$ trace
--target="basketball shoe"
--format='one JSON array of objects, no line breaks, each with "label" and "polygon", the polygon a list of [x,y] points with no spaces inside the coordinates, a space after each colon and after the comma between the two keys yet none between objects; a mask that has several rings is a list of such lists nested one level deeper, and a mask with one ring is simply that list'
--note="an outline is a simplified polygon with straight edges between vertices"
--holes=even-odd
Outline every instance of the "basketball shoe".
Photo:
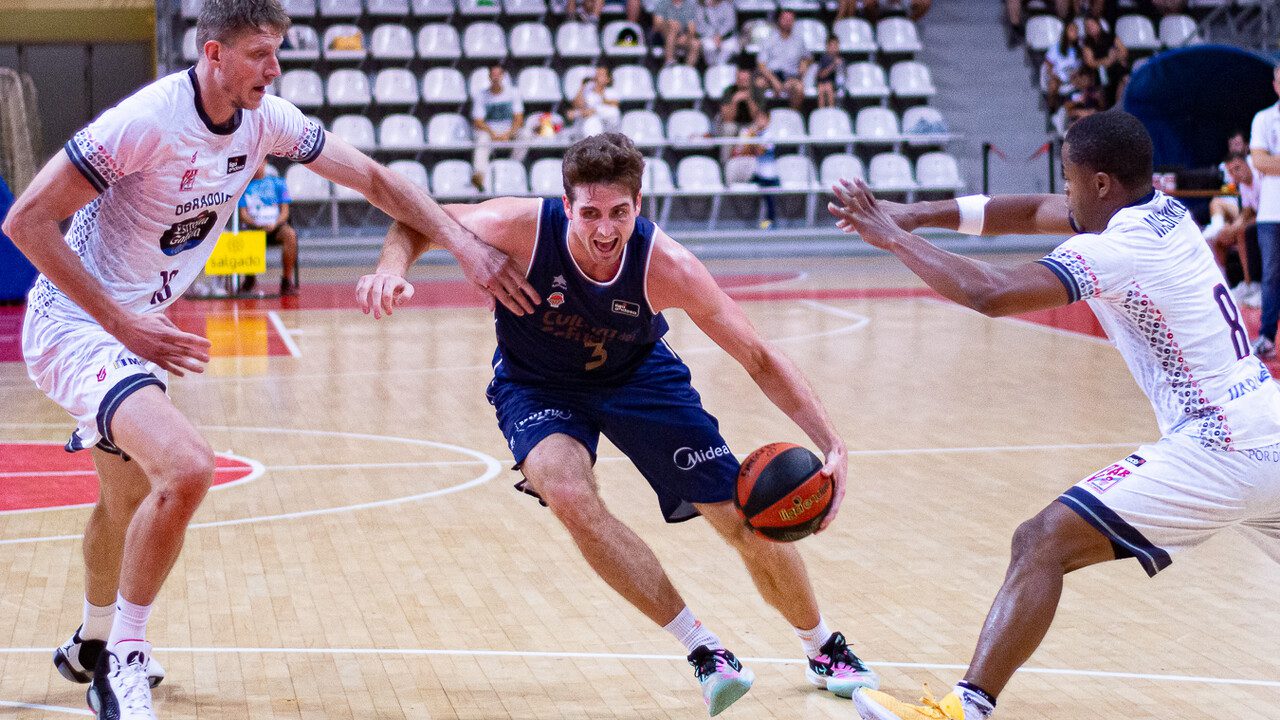
[{"label": "basketball shoe", "polygon": [[[105,646],[105,642],[100,640],[85,640],[80,637],[80,627],[68,641],[54,651],[53,660],[55,667],[64,678],[73,682],[84,684],[92,681],[99,657]],[[160,663],[148,654],[147,675],[150,687],[156,687],[164,680],[166,673]]]},{"label": "basketball shoe", "polygon": [[879,679],[875,672],[870,669],[851,651],[843,634],[835,631],[821,648],[817,656],[809,659],[806,676],[810,683],[818,687],[826,689],[839,697],[850,698],[859,687],[874,689],[879,688]]},{"label": "basketball shoe", "polygon": [[119,653],[107,649],[100,653],[93,680],[87,692],[87,703],[100,720],[157,720],[152,705],[151,692],[147,675],[147,665],[152,646],[146,641],[116,643]]},{"label": "basketball shoe", "polygon": [[991,714],[991,709],[980,706],[967,697],[963,698],[955,692],[949,693],[940,701],[934,701],[926,685],[925,696],[920,699],[921,705],[912,705],[899,701],[885,693],[865,688],[857,691],[853,698],[856,710],[863,720],[987,720]]},{"label": "basketball shoe", "polygon": [[750,669],[744,668],[738,659],[729,651],[722,648],[713,650],[704,645],[695,649],[687,658],[701,686],[704,698],[710,716],[716,716],[745,694],[750,688],[754,680],[754,674]]}]

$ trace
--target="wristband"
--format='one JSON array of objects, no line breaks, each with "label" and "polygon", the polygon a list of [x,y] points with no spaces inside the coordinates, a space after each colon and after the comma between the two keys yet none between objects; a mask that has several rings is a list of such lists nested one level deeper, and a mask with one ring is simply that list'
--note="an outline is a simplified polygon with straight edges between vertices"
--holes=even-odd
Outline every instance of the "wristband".
[{"label": "wristband", "polygon": [[958,232],[969,235],[981,235],[983,231],[985,218],[985,206],[990,198],[984,195],[969,195],[956,198],[960,216],[958,228]]}]

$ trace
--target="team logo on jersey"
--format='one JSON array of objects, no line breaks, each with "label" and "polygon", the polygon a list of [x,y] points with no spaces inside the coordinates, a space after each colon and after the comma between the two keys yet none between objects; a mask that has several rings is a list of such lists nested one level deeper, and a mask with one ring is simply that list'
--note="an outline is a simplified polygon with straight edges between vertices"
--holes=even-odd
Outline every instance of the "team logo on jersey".
[{"label": "team logo on jersey", "polygon": [[567,281],[564,275],[555,275],[552,282],[553,289],[567,289]]},{"label": "team logo on jersey", "polygon": [[547,299],[549,305],[553,308],[558,308],[565,303],[565,295],[561,292],[553,292]]},{"label": "team logo on jersey", "polygon": [[1125,458],[1125,461],[1136,467],[1140,467],[1147,461],[1142,457],[1136,454],[1132,454]]},{"label": "team logo on jersey", "polygon": [[185,171],[181,179],[179,188],[180,192],[192,190],[198,173],[198,169],[192,168]]},{"label": "team logo on jersey", "polygon": [[639,317],[640,313],[640,306],[636,303],[618,299],[612,301],[612,313],[625,315],[631,317]]},{"label": "team logo on jersey", "polygon": [[1119,464],[1114,464],[1099,471],[1084,481],[1091,486],[1099,493],[1104,493],[1122,479],[1130,475],[1132,471]]},{"label": "team logo on jersey", "polygon": [[239,155],[228,158],[227,163],[226,174],[231,174],[244,170],[247,164],[247,155]]},{"label": "team logo on jersey", "polygon": [[195,216],[182,220],[172,225],[160,238],[159,242],[161,251],[168,256],[173,256],[196,247],[204,241],[218,221],[217,214],[210,210],[206,210]]}]

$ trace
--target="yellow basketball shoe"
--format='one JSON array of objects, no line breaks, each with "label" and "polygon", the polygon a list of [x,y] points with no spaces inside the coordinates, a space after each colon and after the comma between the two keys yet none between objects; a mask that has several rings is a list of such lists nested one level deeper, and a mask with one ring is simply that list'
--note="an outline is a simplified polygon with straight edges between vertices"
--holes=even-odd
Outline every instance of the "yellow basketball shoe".
[{"label": "yellow basketball shoe", "polygon": [[984,720],[991,714],[963,701],[955,692],[947,694],[941,701],[934,701],[926,685],[925,696],[921,698],[922,705],[912,705],[902,702],[883,692],[864,688],[857,691],[853,698],[859,716],[864,720]]}]

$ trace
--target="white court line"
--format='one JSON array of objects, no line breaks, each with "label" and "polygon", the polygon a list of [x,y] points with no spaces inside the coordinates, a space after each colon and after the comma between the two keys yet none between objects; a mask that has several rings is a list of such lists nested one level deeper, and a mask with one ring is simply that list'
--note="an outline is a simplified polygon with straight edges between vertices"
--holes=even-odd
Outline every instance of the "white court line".
[{"label": "white court line", "polygon": [[301,357],[301,353],[290,332],[276,311],[272,310],[267,312],[267,316],[273,326],[281,337],[286,347],[294,358]]},{"label": "white court line", "polygon": [[56,706],[0,700],[0,707],[22,709],[38,710],[68,714],[95,717],[94,713],[88,710],[76,708],[71,708]]},{"label": "white court line", "polygon": [[[161,647],[162,653],[219,654],[316,655],[349,655],[419,657],[490,657],[651,661],[684,663],[687,659],[681,655],[620,653],[407,648],[289,648],[253,647]],[[1031,674],[1062,675],[1108,679],[1132,679],[1165,682],[1249,686],[1280,688],[1280,680],[1146,673],[1063,668],[1024,667],[1017,671]],[[969,666],[961,664],[888,661],[867,661],[872,667],[884,667],[935,670],[965,670]],[[804,659],[739,656],[744,662],[766,665],[804,665]],[[0,648],[0,654],[24,654],[47,653],[49,648]]]}]

